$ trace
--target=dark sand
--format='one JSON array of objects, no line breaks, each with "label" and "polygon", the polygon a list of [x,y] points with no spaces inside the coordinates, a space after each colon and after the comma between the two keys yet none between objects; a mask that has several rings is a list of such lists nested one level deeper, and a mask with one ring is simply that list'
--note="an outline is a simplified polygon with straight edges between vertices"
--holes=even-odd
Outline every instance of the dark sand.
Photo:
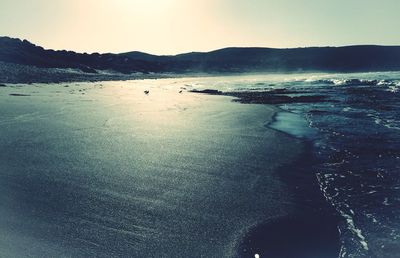
[{"label": "dark sand", "polygon": [[[337,230],[317,190],[312,174],[302,170],[308,147],[305,142],[265,126],[276,111],[275,107],[264,105],[243,105],[231,102],[231,97],[178,92],[184,81],[172,80],[70,84],[68,88],[63,85],[32,85],[21,87],[4,87],[0,89],[0,198],[0,257],[254,257],[255,253],[261,253],[261,257],[329,257],[338,251]],[[22,98],[12,97],[10,93],[29,95]],[[303,256],[311,252],[314,256]],[[147,96],[144,90],[151,91]]]},{"label": "dark sand", "polygon": [[311,168],[315,159],[310,150],[305,150],[302,155],[298,157],[296,161],[289,163],[278,169],[278,173],[282,181],[286,183],[289,187],[289,192],[294,195],[295,199],[293,204],[296,208],[287,216],[267,218],[264,222],[257,225],[248,232],[241,243],[239,249],[240,257],[254,257],[254,253],[261,254],[260,257],[299,258],[322,258],[339,257],[339,252],[341,247],[339,234],[337,226],[340,219],[335,210],[327,204],[320,191],[313,172]]}]

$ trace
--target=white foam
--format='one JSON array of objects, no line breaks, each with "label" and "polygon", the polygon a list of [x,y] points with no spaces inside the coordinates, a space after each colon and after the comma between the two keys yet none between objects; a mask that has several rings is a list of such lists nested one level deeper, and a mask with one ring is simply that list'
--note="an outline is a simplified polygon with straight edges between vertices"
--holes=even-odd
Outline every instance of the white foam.
[{"label": "white foam", "polygon": [[332,80],[333,84],[336,85],[344,85],[346,82],[346,80],[334,79],[336,80]]},{"label": "white foam", "polygon": [[358,238],[360,243],[364,249],[364,250],[368,251],[369,249],[368,244],[363,234],[362,235],[362,231],[355,226],[353,218],[349,215],[343,212],[340,212],[341,214],[346,220],[348,227],[349,230],[355,234]]},{"label": "white foam", "polygon": [[389,206],[390,205],[387,197],[385,197],[384,200],[383,204],[386,206]]},{"label": "white foam", "polygon": [[[317,180],[319,184],[321,190],[324,196],[327,200],[328,202],[332,204],[335,209],[341,214],[341,216],[345,218],[348,230],[354,234],[357,238],[362,247],[365,251],[369,251],[369,247],[365,237],[360,229],[356,227],[352,216],[348,214],[335,202],[333,198],[335,197],[330,195],[327,191],[328,187],[326,184],[324,187],[324,183],[321,179],[321,173],[317,173]],[[344,203],[341,205],[347,208],[348,208],[350,213],[354,216],[355,214],[353,210],[349,208],[349,204]],[[341,251],[341,256],[339,257],[345,257],[342,253],[346,253],[344,248]]]}]

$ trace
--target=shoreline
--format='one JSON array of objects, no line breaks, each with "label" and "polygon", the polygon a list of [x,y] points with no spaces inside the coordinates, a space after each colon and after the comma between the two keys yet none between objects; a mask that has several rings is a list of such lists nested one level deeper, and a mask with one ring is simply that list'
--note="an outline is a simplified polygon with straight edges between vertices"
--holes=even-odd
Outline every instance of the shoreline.
[{"label": "shoreline", "polygon": [[295,140],[301,140],[303,147],[302,154],[295,160],[284,165],[275,172],[288,186],[294,197],[295,210],[285,216],[269,218],[255,225],[247,231],[242,239],[238,248],[238,257],[242,258],[253,258],[254,254],[258,254],[262,257],[277,257],[318,258],[322,257],[327,258],[335,258],[339,257],[341,246],[340,233],[338,229],[338,224],[342,219],[334,208],[327,201],[320,190],[313,166],[316,158],[313,152],[312,142],[305,138],[293,135],[285,131],[271,126],[275,121],[274,120],[279,112],[288,112],[277,107],[276,111],[271,121],[266,126],[283,134]]},{"label": "shoreline", "polygon": [[[86,83],[139,80],[176,79],[190,78],[238,76],[243,76],[262,75],[266,74],[271,75],[280,75],[285,74],[289,75],[296,74],[346,74],[357,73],[366,74],[376,72],[390,73],[395,72],[399,70],[371,71],[351,71],[329,70],[304,70],[282,71],[269,70],[261,71],[250,71],[202,72],[152,72],[122,73],[110,70],[97,70],[94,72],[85,72],[77,68],[48,68],[0,61],[0,84],[33,84],[37,83],[42,84],[81,83]],[[306,98],[301,101],[306,102],[314,100]],[[259,103],[257,99],[253,97],[254,103]],[[277,99],[278,102],[285,100]],[[266,100],[263,100],[265,105]]]},{"label": "shoreline", "polygon": [[287,184],[294,195],[296,207],[295,211],[285,216],[269,218],[249,228],[242,238],[238,247],[238,257],[253,258],[255,253],[263,257],[287,257],[308,258],[313,257],[336,258],[340,256],[341,246],[340,233],[338,224],[343,220],[335,209],[329,204],[319,186],[314,166],[317,162],[311,138],[317,134],[311,129],[305,119],[298,114],[279,108],[275,102],[270,99],[271,94],[265,93],[242,92],[232,94],[209,89],[211,90],[193,91],[191,92],[216,96],[231,96],[233,101],[239,104],[262,105],[268,105],[274,107],[275,111],[270,120],[265,126],[282,134],[294,140],[300,140],[303,150],[301,155],[295,160],[284,165],[276,171],[281,180]]},{"label": "shoreline", "polygon": [[[21,216],[17,218],[4,217],[0,232],[14,227],[15,233],[2,249],[8,251],[21,236],[39,236],[46,244],[32,242],[38,255],[45,253],[61,257],[71,255],[78,257],[96,254],[100,257],[128,252],[132,255],[156,256],[162,254],[177,257],[196,254],[211,257],[248,257],[240,251],[244,241],[279,236],[279,232],[290,233],[297,222],[309,220],[308,214],[298,212],[303,207],[321,208],[308,205],[315,199],[303,203],[305,194],[299,197],[298,185],[308,188],[308,179],[296,169],[293,175],[286,172],[298,167],[294,162],[304,162],[307,148],[303,141],[266,127],[264,122],[271,119],[278,108],[268,105],[243,105],[232,102],[232,97],[224,96],[217,97],[190,93],[178,94],[179,86],[172,90],[161,85],[170,81],[144,81],[129,82],[104,82],[101,87],[94,83],[55,88],[50,85],[39,85],[33,89],[29,87],[5,87],[0,89],[3,93],[24,94],[31,96],[0,95],[6,120],[2,121],[4,128],[0,137],[7,151],[2,164],[1,185],[7,190],[1,210],[7,207]],[[34,150],[37,146],[44,146],[41,153]],[[18,203],[23,209],[13,208],[12,203]],[[273,219],[275,223],[264,223],[266,218]],[[143,89],[150,89],[150,95],[143,94]],[[18,226],[23,221],[31,227]],[[135,211],[134,217],[125,211]],[[53,231],[55,225],[58,229],[57,234]],[[75,237],[83,242],[75,242]],[[15,248],[14,252],[24,252]]]}]

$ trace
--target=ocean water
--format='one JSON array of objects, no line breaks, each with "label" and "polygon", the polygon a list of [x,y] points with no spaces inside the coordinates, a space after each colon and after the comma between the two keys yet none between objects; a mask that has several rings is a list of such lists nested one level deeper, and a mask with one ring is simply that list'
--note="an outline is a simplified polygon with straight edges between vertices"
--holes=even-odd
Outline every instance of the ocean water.
[{"label": "ocean water", "polygon": [[291,97],[300,96],[321,96],[325,97],[308,103],[287,102],[278,105],[283,111],[277,114],[276,121],[271,127],[287,132],[295,136],[312,141],[318,161],[313,170],[321,190],[327,201],[334,207],[341,218],[339,226],[342,244],[340,257],[399,257],[400,251],[400,108],[400,72],[381,72],[375,73],[324,74],[318,73],[234,76],[230,77],[199,79],[186,85],[190,89],[216,89],[226,92],[276,92],[279,88],[279,94]]}]

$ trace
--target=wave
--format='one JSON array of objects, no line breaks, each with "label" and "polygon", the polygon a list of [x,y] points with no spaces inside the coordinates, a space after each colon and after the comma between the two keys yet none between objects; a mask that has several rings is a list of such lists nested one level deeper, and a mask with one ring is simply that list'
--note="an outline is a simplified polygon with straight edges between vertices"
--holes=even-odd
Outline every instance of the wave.
[{"label": "wave", "polygon": [[[339,189],[335,188],[335,191],[332,193],[328,190],[330,181],[334,181],[334,177],[339,175],[333,174],[325,173],[317,173],[316,176],[321,191],[326,200],[328,201],[345,220],[345,225],[339,225],[338,227],[340,234],[342,238],[344,237],[343,235],[346,230],[351,233],[354,237],[349,238],[351,239],[342,239],[342,244],[339,256],[341,258],[348,257],[349,247],[355,248],[359,252],[357,253],[365,255],[369,250],[369,246],[367,241],[360,228],[358,228],[355,224],[353,216],[355,215],[353,211],[348,204],[336,201],[336,198],[339,193]],[[344,230],[342,226],[347,227]]]},{"label": "wave", "polygon": [[384,126],[385,127],[389,129],[400,130],[400,120],[384,118],[376,114],[367,114],[367,116],[372,118],[373,119],[375,124]]},{"label": "wave", "polygon": [[400,80],[379,80],[359,79],[316,79],[318,80],[308,81],[317,84],[325,84],[341,86],[389,86],[400,87]]}]

